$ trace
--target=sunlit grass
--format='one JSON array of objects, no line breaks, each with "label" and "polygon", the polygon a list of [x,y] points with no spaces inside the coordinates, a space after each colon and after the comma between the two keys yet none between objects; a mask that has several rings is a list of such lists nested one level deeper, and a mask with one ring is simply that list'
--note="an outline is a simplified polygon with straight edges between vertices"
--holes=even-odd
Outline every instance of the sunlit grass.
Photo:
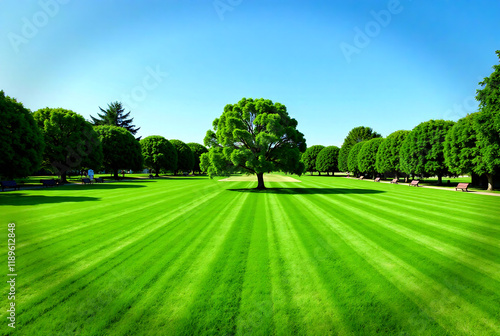
[{"label": "sunlit grass", "polygon": [[[300,183],[268,183],[269,190],[256,192],[254,182],[219,182],[202,177],[183,177],[98,184],[87,186],[80,185],[0,193],[0,208],[5,234],[9,222],[16,222],[17,265],[17,335],[81,334],[85,335],[180,334],[352,334],[493,335],[499,333],[500,299],[500,197],[495,197],[334,177],[303,176]],[[5,322],[0,327],[1,334],[12,332]],[[6,312],[3,308],[0,317],[6,322]],[[6,238],[0,249],[6,251]],[[6,294],[1,305],[6,308]]]}]

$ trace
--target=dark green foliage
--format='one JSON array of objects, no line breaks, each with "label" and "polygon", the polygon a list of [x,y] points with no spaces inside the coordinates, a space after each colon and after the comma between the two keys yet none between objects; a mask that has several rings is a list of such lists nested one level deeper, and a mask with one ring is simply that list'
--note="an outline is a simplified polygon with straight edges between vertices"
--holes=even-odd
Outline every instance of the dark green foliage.
[{"label": "dark green foliage", "polygon": [[194,156],[192,151],[190,147],[185,143],[180,140],[176,140],[170,140],[170,142],[175,148],[177,152],[177,168],[175,171],[176,175],[178,171],[190,172],[194,166]]},{"label": "dark green foliage", "polygon": [[34,118],[38,126],[42,130],[46,146],[44,151],[43,160],[44,167],[50,167],[61,176],[62,182],[66,182],[66,172],[84,167],[96,169],[100,169],[103,158],[102,148],[97,135],[93,129],[92,125],[88,122],[80,115],[70,110],[59,108],[45,108],[37,110],[34,114]]},{"label": "dark green foliage", "polygon": [[448,132],[445,138],[444,149],[444,154],[445,162],[451,172],[456,175],[465,174],[470,174],[476,171],[478,167],[480,171],[484,169],[484,163],[477,147],[477,134],[474,128],[474,120],[478,115],[480,113],[473,113],[457,121],[457,122]]},{"label": "dark green foliage", "polygon": [[361,172],[367,173],[371,173],[374,179],[377,171],[376,166],[376,158],[379,147],[386,139],[380,138],[375,138],[365,142],[358,155],[358,167]]},{"label": "dark green foliage", "polygon": [[106,169],[113,171],[115,179],[119,179],[118,172],[121,169],[127,169],[138,170],[142,169],[143,159],[140,144],[129,131],[122,127],[106,125],[102,125],[93,127],[97,133],[102,144],[103,155],[104,157],[103,164]]},{"label": "dark green foliage", "polygon": [[305,170],[310,172],[312,176],[314,171],[318,171],[316,168],[316,160],[318,155],[325,147],[321,145],[313,145],[315,146],[308,147],[304,153],[302,155],[302,162],[303,162],[305,166]]},{"label": "dark green foliage", "polygon": [[193,172],[199,172],[201,173],[200,163],[200,159],[201,155],[208,152],[208,149],[204,146],[198,143],[187,143],[187,144],[190,148],[193,154],[194,158]]},{"label": "dark green foliage", "polygon": [[338,169],[338,157],[340,148],[336,146],[329,146],[322,149],[318,155],[316,161],[316,170],[321,172],[332,173],[332,176]]},{"label": "dark green foliage", "polygon": [[173,171],[177,170],[177,151],[173,145],[165,138],[161,136],[153,135],[155,136],[149,136],[141,140],[140,143],[145,166],[154,170],[157,177],[161,169]]},{"label": "dark green foliage", "polygon": [[406,130],[401,130],[391,133],[380,145],[377,153],[376,162],[376,170],[381,173],[393,173],[397,177],[402,171],[400,164],[400,149],[404,141],[410,132]]},{"label": "dark green foliage", "polygon": [[14,99],[5,95],[3,91],[0,91],[0,119],[2,122],[2,128],[0,132],[0,177],[10,180],[15,177],[24,177],[29,175],[38,169],[42,161],[42,154],[45,146],[42,133],[36,124],[30,111]]},{"label": "dark green foliage", "polygon": [[[479,101],[480,112],[474,120],[474,124],[477,134],[477,143],[483,164],[480,170],[487,174],[488,180],[488,189],[492,191],[494,182],[494,176],[500,174],[500,81],[500,65],[493,65],[494,72],[479,83],[483,88],[477,91],[476,99]],[[497,56],[500,58],[500,51],[496,51]]]},{"label": "dark green foliage", "polygon": [[[128,130],[131,134],[135,135],[140,128],[136,128],[132,123],[134,118],[129,118],[131,112],[126,113],[123,107],[121,102],[116,101],[109,104],[107,109],[105,110],[99,107],[102,113],[98,113],[98,118],[91,116],[92,121],[93,125],[110,125],[115,126],[122,127]],[[136,139],[140,141],[140,137]]]},{"label": "dark green foliage", "polygon": [[349,152],[348,161],[348,171],[356,175],[360,172],[359,168],[358,161],[359,154],[363,146],[363,145],[367,142],[364,141],[356,143]]},{"label": "dark green foliage", "polygon": [[444,143],[446,134],[450,128],[454,125],[454,122],[442,120],[429,120],[418,125],[412,130],[403,143],[400,153],[401,166],[404,172],[408,174],[416,174],[424,176],[438,176],[438,183],[441,183],[442,176],[451,175],[444,161]]},{"label": "dark green foliage", "polygon": [[350,131],[345,139],[343,144],[340,150],[338,160],[338,167],[340,171],[348,171],[349,169],[348,159],[351,148],[356,144],[360,142],[374,138],[381,137],[381,135],[375,132],[369,127],[360,126],[354,128]]},{"label": "dark green foliage", "polygon": [[258,179],[258,189],[265,189],[263,174],[272,171],[279,171],[300,174],[304,172],[304,165],[301,161],[301,154],[306,148],[306,143],[303,134],[297,130],[297,121],[289,116],[285,105],[264,99],[248,99],[244,98],[236,104],[229,104],[225,106],[224,111],[220,117],[214,120],[213,125],[214,131],[209,130],[204,140],[205,145],[210,148],[208,153],[202,154],[201,163],[202,170],[207,171],[210,177],[217,175],[226,175],[237,170],[252,174],[256,174]]}]

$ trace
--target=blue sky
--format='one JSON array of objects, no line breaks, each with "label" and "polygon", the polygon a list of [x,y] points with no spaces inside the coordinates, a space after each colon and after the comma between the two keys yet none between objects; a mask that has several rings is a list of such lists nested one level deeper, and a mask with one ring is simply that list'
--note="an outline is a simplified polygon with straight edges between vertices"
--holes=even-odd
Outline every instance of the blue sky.
[{"label": "blue sky", "polygon": [[341,145],[349,130],[357,126],[368,126],[385,136],[399,129],[411,129],[419,123],[431,119],[457,120],[478,108],[474,98],[478,81],[492,72],[492,66],[498,62],[494,51],[500,49],[500,1],[494,1],[289,1],[256,0],[102,1],[48,0],[27,2],[1,0],[0,27],[0,88],[33,111],[47,106],[71,109],[89,119],[110,102],[122,101],[132,113],[141,136],[161,135],[171,139],[202,143],[206,132],[228,103],[236,103],[243,97],[266,98],[286,105],[290,115],[299,121],[298,129],[305,134],[308,145]]}]

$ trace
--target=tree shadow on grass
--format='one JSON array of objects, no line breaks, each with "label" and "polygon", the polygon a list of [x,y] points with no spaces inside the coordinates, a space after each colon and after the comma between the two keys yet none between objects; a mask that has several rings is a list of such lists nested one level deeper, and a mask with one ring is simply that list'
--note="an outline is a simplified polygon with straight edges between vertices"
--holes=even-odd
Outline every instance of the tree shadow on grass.
[{"label": "tree shadow on grass", "polygon": [[118,189],[139,188],[143,188],[147,186],[136,184],[129,184],[107,183],[95,183],[90,185],[84,185],[80,184],[76,185],[71,185],[43,188],[44,191],[55,190],[73,191],[92,190],[105,190]]},{"label": "tree shadow on grass", "polygon": [[307,195],[308,194],[373,194],[384,193],[385,191],[369,189],[343,188],[268,188],[263,190],[253,189],[245,188],[247,189],[226,189],[230,191],[242,192],[259,193],[282,194],[286,194],[290,195],[301,194]]},{"label": "tree shadow on grass", "polygon": [[35,205],[44,204],[58,203],[71,202],[80,202],[97,201],[101,198],[94,197],[72,196],[56,196],[34,195],[30,195],[22,193],[11,193],[7,194],[0,194],[0,206],[4,205],[17,206]]}]

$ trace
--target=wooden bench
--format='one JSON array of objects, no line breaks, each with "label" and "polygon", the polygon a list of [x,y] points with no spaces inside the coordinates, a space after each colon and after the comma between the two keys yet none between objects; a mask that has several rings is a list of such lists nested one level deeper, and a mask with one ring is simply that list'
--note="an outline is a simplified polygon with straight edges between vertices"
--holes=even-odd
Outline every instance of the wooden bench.
[{"label": "wooden bench", "polygon": [[364,176],[360,176],[359,179],[362,180],[364,179]]},{"label": "wooden bench", "polygon": [[469,183],[458,183],[457,187],[455,188],[456,192],[458,189],[462,189],[460,190],[464,191],[468,192],[468,187]]},{"label": "wooden bench", "polygon": [[2,189],[3,192],[5,188],[13,188],[15,190],[20,190],[20,188],[15,181],[11,180],[13,181],[0,181]]},{"label": "wooden bench", "polygon": [[56,186],[57,184],[57,182],[53,179],[42,179],[41,181],[40,179],[40,184],[41,182],[43,187]]},{"label": "wooden bench", "polygon": [[101,177],[97,177],[99,178],[95,178],[95,182],[99,183],[103,183],[104,181],[105,180]]},{"label": "wooden bench", "polygon": [[376,182],[380,182],[380,177],[378,177],[373,181]]},{"label": "wooden bench", "polygon": [[87,178],[83,178],[82,180],[83,184],[91,184],[93,183],[91,179]]},{"label": "wooden bench", "polygon": [[391,180],[390,184],[391,183],[398,184],[398,178],[393,178],[395,179]]},{"label": "wooden bench", "polygon": [[412,180],[410,184],[409,185],[409,186],[413,186],[418,187],[419,181],[420,180]]}]

